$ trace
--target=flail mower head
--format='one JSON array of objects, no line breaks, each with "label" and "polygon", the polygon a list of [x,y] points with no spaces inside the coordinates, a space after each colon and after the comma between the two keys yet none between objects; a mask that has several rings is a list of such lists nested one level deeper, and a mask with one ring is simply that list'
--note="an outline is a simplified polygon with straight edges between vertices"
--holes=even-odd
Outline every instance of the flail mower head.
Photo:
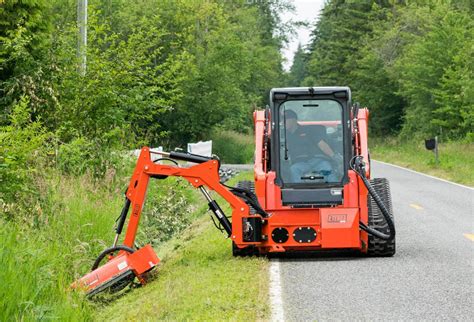
[{"label": "flail mower head", "polygon": [[[141,284],[145,284],[144,274],[153,269],[159,263],[159,259],[150,245],[147,245],[137,250],[124,246],[118,246],[107,249],[100,254],[93,265],[91,272],[87,274],[74,283],[72,287],[76,289],[82,289],[87,292],[87,296],[91,298],[101,292],[107,291],[113,293],[120,291],[133,282],[136,276]],[[100,262],[109,254],[109,262],[99,267]],[[117,255],[112,257],[110,254],[118,251]]]}]

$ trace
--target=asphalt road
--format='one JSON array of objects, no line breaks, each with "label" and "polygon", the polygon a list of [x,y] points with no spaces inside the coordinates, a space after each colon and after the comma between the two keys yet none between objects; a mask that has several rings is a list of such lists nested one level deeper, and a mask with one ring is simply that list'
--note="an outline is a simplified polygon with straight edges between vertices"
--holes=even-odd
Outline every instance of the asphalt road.
[{"label": "asphalt road", "polygon": [[282,298],[285,320],[292,321],[341,320],[474,320],[474,190],[373,161],[373,177],[385,177],[390,180],[397,231],[397,254],[391,258],[330,257],[322,258],[279,259],[280,263]]}]

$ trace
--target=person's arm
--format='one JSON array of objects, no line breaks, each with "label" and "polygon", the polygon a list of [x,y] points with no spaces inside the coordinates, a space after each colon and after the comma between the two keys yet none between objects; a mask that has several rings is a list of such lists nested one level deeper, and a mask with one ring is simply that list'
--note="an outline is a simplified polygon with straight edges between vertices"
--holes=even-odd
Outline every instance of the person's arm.
[{"label": "person's arm", "polygon": [[334,152],[330,146],[323,140],[320,140],[318,144],[319,148],[327,155],[332,158],[334,156]]}]

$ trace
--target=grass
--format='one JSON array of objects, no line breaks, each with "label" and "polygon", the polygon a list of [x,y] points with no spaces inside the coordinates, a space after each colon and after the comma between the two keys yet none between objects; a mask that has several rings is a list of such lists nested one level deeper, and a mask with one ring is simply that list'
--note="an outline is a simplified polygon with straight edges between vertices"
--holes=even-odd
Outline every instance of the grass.
[{"label": "grass", "polygon": [[0,237],[2,241],[0,248],[0,255],[2,266],[0,273],[0,296],[1,300],[0,321],[13,320],[91,320],[93,315],[94,308],[79,295],[69,291],[69,284],[89,267],[94,255],[105,246],[105,237],[110,235],[110,227],[113,222],[112,215],[120,207],[115,200],[110,198],[105,190],[89,190],[90,184],[76,180],[56,177],[49,182],[50,213],[45,213],[41,223],[32,228],[25,225],[0,219]]},{"label": "grass", "polygon": [[[142,288],[134,290],[113,304],[103,308],[97,320],[124,320],[128,321],[143,320],[170,320],[174,321],[191,320],[260,320],[267,319],[269,314],[268,299],[268,260],[261,258],[234,258],[231,253],[231,241],[225,238],[223,234],[216,230],[208,217],[204,216],[193,223],[190,228],[178,237],[166,243],[157,249],[158,255],[162,258],[162,262],[156,275],[154,281]],[[252,176],[248,173],[240,175],[238,179],[247,179]],[[203,213],[208,207],[201,207],[197,211]],[[229,207],[222,207],[226,213],[230,214]],[[220,205],[226,204],[221,201]]]},{"label": "grass", "polygon": [[83,295],[70,292],[69,285],[76,279],[88,271],[96,256],[105,248],[110,245],[113,238],[113,227],[115,219],[120,212],[123,201],[122,195],[127,179],[109,178],[97,186],[89,176],[75,177],[62,176],[53,171],[42,185],[44,191],[40,192],[44,198],[42,214],[32,219],[25,215],[12,221],[4,219],[0,213],[0,259],[3,267],[0,272],[0,320],[91,320],[94,316],[96,309],[91,303],[85,300]]},{"label": "grass", "polygon": [[372,139],[369,143],[372,158],[378,160],[395,164],[465,185],[474,186],[474,143],[450,142],[441,142],[439,145],[439,164],[436,166],[434,153],[425,149],[424,142],[401,142],[396,139],[390,138],[388,139]]},{"label": "grass", "polygon": [[[162,264],[155,279],[144,288],[133,290],[117,301],[96,303],[87,301],[82,293],[71,291],[69,287],[73,281],[87,272],[98,253],[111,244],[114,235],[113,224],[123,204],[123,188],[129,178],[111,178],[100,184],[93,184],[88,176],[78,177],[66,177],[53,173],[43,185],[45,200],[41,214],[34,218],[19,218],[13,220],[0,216],[0,261],[2,265],[0,272],[0,321],[19,320],[23,321],[46,320],[86,321],[91,320],[139,320],[162,319],[181,320],[262,319],[267,316],[267,262],[263,259],[238,259],[231,257],[230,242],[210,224],[210,219],[203,215],[207,208],[195,189],[185,188],[172,179],[160,180],[155,187],[151,186],[138,241],[142,243],[158,240],[156,248]],[[169,213],[160,214],[153,210],[159,208],[175,211],[174,218],[186,220],[189,228],[183,231],[181,226],[169,223],[173,229],[165,232],[161,222],[155,222],[151,217],[169,218]],[[185,195],[187,202],[180,201],[180,213],[170,206],[178,195]],[[179,237],[166,241],[155,236],[161,234],[178,234]],[[156,229],[143,229],[147,225],[155,225]]]}]

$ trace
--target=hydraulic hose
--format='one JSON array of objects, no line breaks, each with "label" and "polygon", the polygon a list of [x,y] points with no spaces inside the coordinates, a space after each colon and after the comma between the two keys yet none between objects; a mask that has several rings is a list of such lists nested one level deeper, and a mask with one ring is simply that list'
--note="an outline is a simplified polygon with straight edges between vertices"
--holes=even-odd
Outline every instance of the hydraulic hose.
[{"label": "hydraulic hose", "polygon": [[269,214],[261,207],[255,194],[251,191],[243,188],[235,187],[228,186],[224,184],[227,188],[229,188],[234,195],[246,201],[251,206],[255,209],[256,213],[260,214],[263,217],[269,217]]},{"label": "hydraulic hose", "polygon": [[351,161],[351,167],[361,178],[369,193],[372,197],[381,211],[384,217],[389,228],[390,233],[388,235],[383,233],[368,226],[361,222],[359,223],[359,227],[366,232],[371,235],[384,240],[393,240],[395,237],[395,226],[391,216],[380,197],[370,183],[366,176],[365,165],[364,161],[362,156],[355,156]]},{"label": "hydraulic hose", "polygon": [[118,223],[116,229],[116,234],[119,235],[120,235],[123,229],[124,224],[131,204],[130,198],[129,200],[126,196],[125,198],[125,203],[120,216],[118,219]]},{"label": "hydraulic hose", "polygon": [[186,161],[196,163],[203,163],[213,159],[214,158],[210,157],[189,153],[179,152],[174,151],[169,153],[169,157],[173,159],[178,160]]},{"label": "hydraulic hose", "polygon": [[129,247],[123,245],[120,245],[109,248],[108,248],[101,252],[97,258],[96,259],[91,269],[91,271],[93,271],[98,268],[98,267],[100,263],[106,255],[107,255],[118,250],[126,251],[126,252],[130,253],[130,254],[134,252],[135,250]]}]

